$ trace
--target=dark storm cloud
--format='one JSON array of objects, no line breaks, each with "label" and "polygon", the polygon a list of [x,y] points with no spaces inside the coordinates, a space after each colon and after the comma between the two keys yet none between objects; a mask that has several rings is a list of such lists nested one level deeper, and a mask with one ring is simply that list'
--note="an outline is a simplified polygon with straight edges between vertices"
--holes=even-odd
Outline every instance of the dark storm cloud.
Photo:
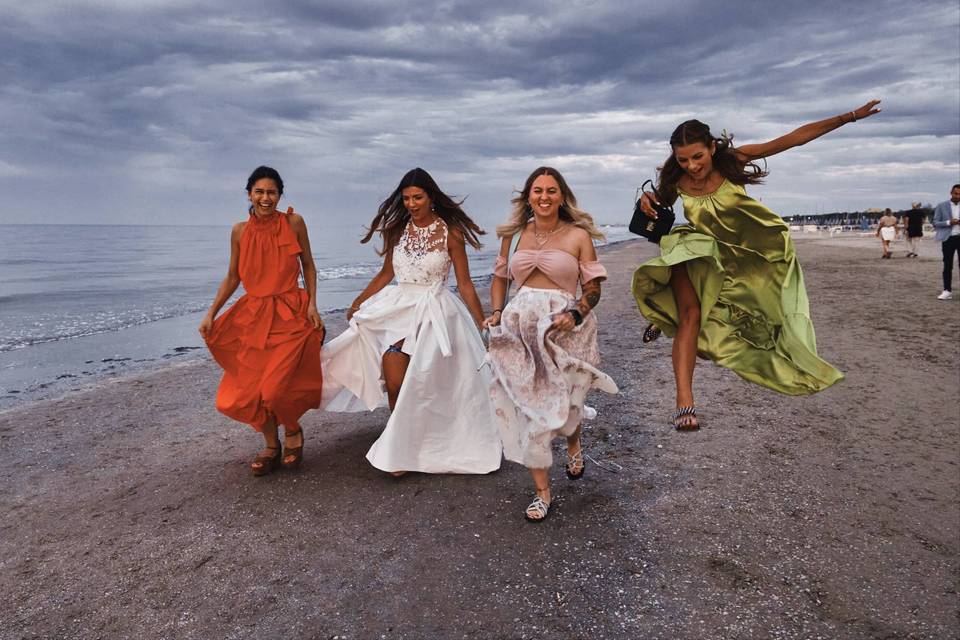
[{"label": "dark storm cloud", "polygon": [[[314,208],[363,217],[404,170],[418,163],[432,168],[451,191],[472,194],[471,205],[492,220],[501,215],[510,191],[532,167],[548,161],[571,173],[581,201],[610,222],[623,215],[636,184],[667,155],[666,139],[677,122],[693,116],[735,132],[739,141],[756,141],[780,135],[800,124],[851,109],[876,96],[884,99],[885,113],[770,161],[774,172],[763,196],[785,213],[827,207],[903,206],[912,199],[935,200],[958,173],[959,61],[956,40],[960,11],[952,2],[913,2],[906,20],[902,2],[875,2],[866,13],[856,3],[682,2],[285,2],[266,8],[261,2],[79,1],[69,4],[42,2],[13,6],[0,30],[3,49],[1,180],[30,188],[34,207],[54,219],[151,221],[166,207],[170,188],[200,209],[226,210],[235,203],[236,186],[251,166],[268,161],[283,169],[291,192]],[[72,203],[76,191],[91,188],[105,194],[93,211]],[[169,222],[194,221],[183,212]]]}]

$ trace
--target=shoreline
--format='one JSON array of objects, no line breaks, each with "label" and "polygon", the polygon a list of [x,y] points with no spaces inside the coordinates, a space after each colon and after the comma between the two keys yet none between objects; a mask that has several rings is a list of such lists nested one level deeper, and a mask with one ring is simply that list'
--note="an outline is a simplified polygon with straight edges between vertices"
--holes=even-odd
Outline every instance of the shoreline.
[{"label": "shoreline", "polygon": [[[10,391],[0,398],[0,416],[12,411],[29,407],[35,403],[54,401],[76,394],[96,391],[101,385],[124,381],[132,377],[148,375],[166,370],[211,361],[209,353],[198,337],[195,344],[184,344],[168,347],[162,355],[141,360],[129,354],[112,354],[98,362],[86,361],[94,368],[107,365],[94,373],[64,372],[51,379],[38,382],[24,389]],[[828,229],[812,232],[791,232],[795,244],[808,243],[856,246],[860,249],[879,249],[879,241],[872,232],[852,231],[833,233]],[[135,326],[119,331],[93,334],[67,340],[52,341],[26,347],[43,349],[73,340],[94,340],[128,331],[150,331],[156,324],[170,322],[185,323],[192,339],[192,329],[198,324],[203,311]],[[338,307],[320,311],[330,335],[336,336],[347,327],[342,317],[347,307]],[[653,246],[643,238],[635,237],[613,241],[598,248],[598,255],[602,256],[630,244]],[[482,301],[486,305],[489,286],[493,276],[492,273],[472,277]],[[940,257],[931,247],[934,243],[932,236],[925,236],[920,245],[926,259]],[[902,238],[891,242],[891,249],[895,254],[906,250]],[[236,301],[234,297],[224,308]],[[456,291],[455,283],[450,287]]]},{"label": "shoreline", "polygon": [[214,362],[199,362],[115,381],[94,389],[0,413],[0,496],[1,618],[8,622],[0,638],[207,638],[288,637],[491,638],[588,637],[614,640],[694,638],[940,638],[960,633],[956,577],[960,568],[960,426],[955,407],[960,346],[952,339],[959,301],[936,301],[940,269],[930,242],[920,260],[879,260],[877,247],[797,239],[821,356],[844,371],[847,380],[811,397],[789,398],[747,383],[720,366],[698,362],[695,383],[704,429],[680,435],[665,425],[674,401],[669,339],[641,346],[642,321],[628,292],[633,267],[657,252],[647,241],[623,244],[602,258],[610,273],[599,307],[601,367],[619,383],[620,395],[592,394],[599,418],[584,426],[585,478],[567,481],[558,440],[551,473],[556,503],[548,522],[530,526],[521,515],[532,494],[528,472],[511,462],[488,476],[410,476],[396,482],[367,465],[364,455],[386,421],[386,410],[353,414],[307,412],[305,462],[301,471],[252,478],[247,465],[261,444],[257,433],[218,414],[212,404],[220,373]]},{"label": "shoreline", "polygon": [[[8,380],[0,390],[0,415],[7,411],[42,401],[63,397],[69,394],[97,388],[103,382],[164,370],[168,365],[208,361],[209,354],[202,340],[194,331],[205,311],[199,311],[131,326],[120,330],[105,331],[64,339],[50,340],[0,353],[0,357],[15,361],[19,356],[25,362],[15,369],[20,379],[10,384]],[[346,312],[347,307],[337,306],[319,311],[327,324],[327,318],[334,318],[330,333],[335,336],[346,327],[346,323],[339,324],[337,319]],[[86,347],[85,353],[89,353],[91,344],[101,343],[100,355],[92,360],[74,356],[69,366],[63,367],[64,351],[68,355]],[[485,301],[493,272],[471,277]],[[634,237],[613,241],[597,248],[600,255],[624,243],[635,242]],[[225,311],[239,296],[240,292],[223,306]],[[25,349],[35,349],[27,359]],[[454,280],[450,287],[456,291]]]}]

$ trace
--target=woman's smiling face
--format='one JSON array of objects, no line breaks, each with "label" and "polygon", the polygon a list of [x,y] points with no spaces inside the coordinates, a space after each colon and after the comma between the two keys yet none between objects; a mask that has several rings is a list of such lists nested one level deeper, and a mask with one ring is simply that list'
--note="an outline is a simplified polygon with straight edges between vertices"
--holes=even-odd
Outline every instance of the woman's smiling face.
[{"label": "woman's smiling face", "polygon": [[261,178],[254,183],[249,192],[249,198],[256,214],[262,216],[270,215],[275,210],[280,198],[279,188],[274,180],[270,178]]},{"label": "woman's smiling face", "polygon": [[528,203],[535,215],[546,217],[558,215],[559,209],[563,202],[562,192],[556,179],[547,173],[537,177],[532,184],[528,199]]},{"label": "woman's smiling face", "polygon": [[689,176],[695,180],[703,180],[713,171],[713,159],[712,155],[716,150],[716,146],[713,142],[710,149],[701,142],[695,142],[690,144],[678,146],[674,148],[674,156],[678,164]]}]

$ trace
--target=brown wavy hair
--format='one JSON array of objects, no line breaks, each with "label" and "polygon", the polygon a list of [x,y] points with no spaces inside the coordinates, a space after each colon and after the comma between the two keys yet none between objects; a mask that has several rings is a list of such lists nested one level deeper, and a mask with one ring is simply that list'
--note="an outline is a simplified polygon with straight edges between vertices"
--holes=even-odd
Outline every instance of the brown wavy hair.
[{"label": "brown wavy hair", "polygon": [[478,236],[486,233],[461,208],[463,201],[456,201],[442,191],[429,173],[418,167],[409,171],[405,174],[396,188],[381,204],[361,243],[368,243],[375,233],[379,233],[384,241],[383,247],[378,251],[378,255],[384,255],[398,243],[410,216],[403,202],[402,191],[411,186],[422,188],[431,200],[434,212],[442,219],[449,229],[455,229],[461,232],[466,243],[476,249],[482,248]]},{"label": "brown wavy hair", "polygon": [[577,199],[561,174],[555,168],[543,166],[537,168],[529,175],[521,192],[510,201],[513,207],[507,221],[496,228],[497,237],[511,237],[518,232],[523,230],[534,214],[528,202],[533,183],[537,178],[543,175],[549,175],[555,179],[563,197],[563,203],[559,208],[558,214],[560,219],[585,230],[593,239],[604,240],[605,236],[596,226],[595,222],[590,214],[578,208]]},{"label": "brown wavy hair", "polygon": [[[712,144],[716,144],[716,150],[713,155],[713,167],[729,181],[739,185],[760,184],[769,173],[754,162],[743,163],[738,157],[733,143],[733,136],[724,133],[719,137],[713,136],[708,125],[697,120],[689,120],[684,122],[675,129],[670,138],[671,149],[700,142],[709,150]],[[677,198],[677,184],[685,173],[672,152],[659,171],[658,191],[665,202],[672,204]]]}]

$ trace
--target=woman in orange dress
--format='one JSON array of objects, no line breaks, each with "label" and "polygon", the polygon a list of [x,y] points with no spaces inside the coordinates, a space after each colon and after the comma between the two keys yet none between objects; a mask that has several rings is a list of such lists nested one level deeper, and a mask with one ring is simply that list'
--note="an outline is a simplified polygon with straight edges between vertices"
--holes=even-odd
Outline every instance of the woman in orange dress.
[{"label": "woman in orange dress", "polygon": [[[228,272],[199,328],[214,358],[225,369],[216,397],[216,409],[235,420],[249,424],[263,435],[267,447],[250,463],[254,476],[264,475],[280,467],[295,468],[302,462],[303,435],[299,419],[309,409],[319,407],[322,388],[320,353],[325,331],[316,306],[316,270],[311,253],[307,229],[302,217],[290,209],[284,214],[275,209],[283,192],[283,180],[273,168],[260,166],[248,178],[247,191],[251,203],[249,220],[234,225],[231,238],[231,253]],[[215,321],[216,314],[242,282],[245,294]],[[286,455],[282,455],[277,424],[284,424]],[[306,289],[300,288],[298,282],[301,271]]]}]

